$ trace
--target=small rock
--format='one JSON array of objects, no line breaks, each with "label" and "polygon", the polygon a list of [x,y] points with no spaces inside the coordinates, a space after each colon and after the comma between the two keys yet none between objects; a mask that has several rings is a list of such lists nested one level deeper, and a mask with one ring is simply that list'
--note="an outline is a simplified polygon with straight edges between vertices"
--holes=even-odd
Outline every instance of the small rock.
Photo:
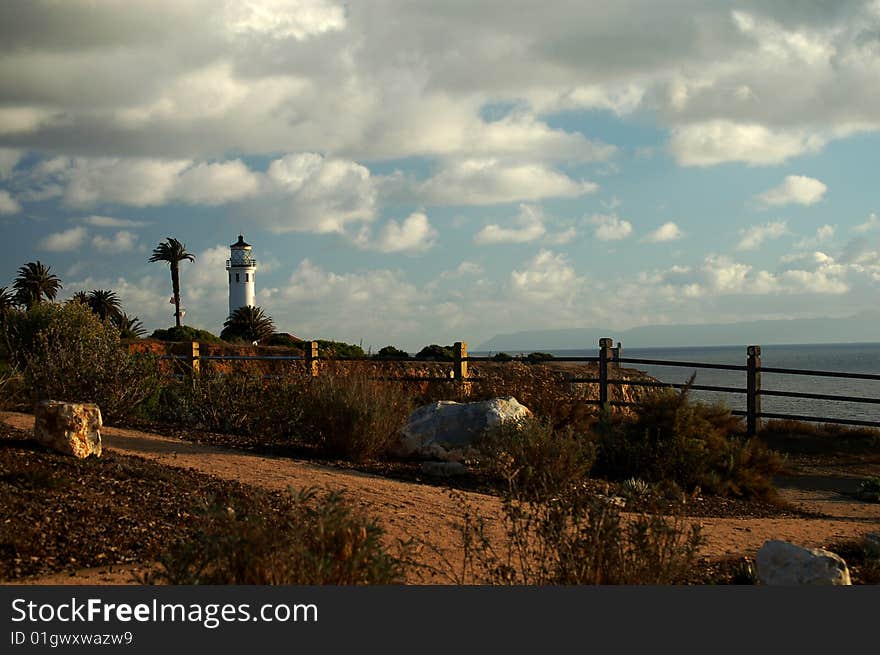
[{"label": "small rock", "polygon": [[759,583],[766,585],[851,585],[851,579],[846,563],[838,554],[822,549],[808,549],[781,540],[768,540],[758,552],[756,561]]},{"label": "small rock", "polygon": [[83,458],[93,455],[100,457],[102,450],[100,430],[102,426],[102,419],[99,407],[94,404],[69,403],[60,401],[49,400],[38,403],[35,409],[35,418],[34,437],[36,441],[61,453]]}]

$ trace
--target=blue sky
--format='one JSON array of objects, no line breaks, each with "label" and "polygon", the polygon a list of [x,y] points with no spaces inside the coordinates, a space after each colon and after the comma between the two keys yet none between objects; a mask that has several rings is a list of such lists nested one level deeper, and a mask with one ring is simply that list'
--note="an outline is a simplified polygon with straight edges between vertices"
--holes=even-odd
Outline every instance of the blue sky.
[{"label": "blue sky", "polygon": [[376,348],[392,344],[412,350],[428,343],[480,342],[501,331],[598,326],[619,329],[655,323],[712,323],[764,318],[847,316],[877,305],[880,280],[880,101],[880,1],[867,2],[550,2],[376,2],[344,4],[326,0],[33,2],[0,6],[0,228],[9,253],[0,266],[0,286],[11,284],[19,265],[40,259],[63,279],[62,299],[80,289],[112,288],[150,330],[172,324],[168,268],[146,262],[154,245],[172,235],[197,256],[181,272],[186,323],[218,333],[228,308],[224,259],[240,231],[255,248],[258,302],[282,330],[307,338],[335,338]]}]

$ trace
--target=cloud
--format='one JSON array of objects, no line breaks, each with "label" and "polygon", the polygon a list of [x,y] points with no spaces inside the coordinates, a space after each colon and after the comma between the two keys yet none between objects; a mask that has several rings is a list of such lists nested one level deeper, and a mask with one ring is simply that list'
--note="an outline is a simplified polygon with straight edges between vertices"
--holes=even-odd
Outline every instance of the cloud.
[{"label": "cloud", "polygon": [[765,240],[778,238],[788,233],[788,229],[786,221],[774,221],[761,225],[755,225],[740,231],[741,238],[737,246],[737,250],[756,250]]},{"label": "cloud", "polygon": [[795,248],[802,249],[815,247],[830,240],[834,235],[836,228],[836,226],[826,224],[818,228],[814,236],[812,237],[806,237],[798,241],[794,244]]},{"label": "cloud", "polygon": [[541,208],[521,203],[519,213],[515,220],[516,227],[503,227],[497,224],[488,224],[474,235],[474,242],[481,245],[505,243],[524,243],[536,240],[545,235],[544,217]]},{"label": "cloud", "polygon": [[484,271],[483,267],[474,262],[468,261],[462,261],[456,269],[449,271],[443,271],[439,277],[444,280],[449,279],[455,279],[467,276],[474,276],[482,274]]},{"label": "cloud", "polygon": [[773,165],[780,164],[795,156],[821,149],[827,141],[825,137],[800,129],[786,129],[774,131],[762,125],[738,123],[725,120],[713,120],[674,128],[669,143],[669,149],[679,164],[683,166],[705,167],[732,162],[740,162],[752,165]]},{"label": "cloud", "polygon": [[93,227],[110,228],[137,228],[142,227],[148,224],[147,222],[99,215],[90,215],[82,219],[82,222]]},{"label": "cloud", "polygon": [[39,244],[42,249],[54,252],[62,252],[75,250],[83,244],[87,236],[87,232],[85,228],[81,226],[77,226],[64,231],[51,234],[44,238]]},{"label": "cloud", "polygon": [[757,196],[757,200],[765,206],[778,206],[792,204],[798,204],[806,206],[813,205],[821,200],[827,190],[827,186],[819,180],[805,176],[791,175],[786,177],[781,184]]},{"label": "cloud", "polygon": [[578,233],[576,227],[569,227],[558,232],[550,233],[545,237],[544,242],[549,245],[563,245],[568,243],[576,237]]},{"label": "cloud", "polygon": [[345,29],[346,23],[344,8],[323,0],[264,0],[260,2],[230,2],[224,6],[225,27],[233,34],[249,37],[280,39],[292,38],[300,41],[313,36]]},{"label": "cloud", "polygon": [[21,150],[9,148],[4,148],[0,147],[0,180],[8,178],[12,173],[24,154]]},{"label": "cloud", "polygon": [[83,208],[105,203],[115,203],[139,207],[162,205],[172,196],[178,175],[185,170],[189,162],[181,160],[166,161],[154,159],[102,158],[76,158],[63,163],[64,167],[56,173],[65,182],[64,202],[68,207]]},{"label": "cloud", "polygon": [[375,245],[376,248],[383,252],[423,252],[433,247],[438,233],[430,224],[425,214],[421,212],[414,212],[400,223],[390,220],[385,224]]},{"label": "cloud", "polygon": [[260,177],[249,169],[238,159],[230,161],[211,163],[201,163],[194,165],[183,172],[177,181],[173,193],[174,197],[193,204],[217,205],[239,200],[256,195],[260,186]]},{"label": "cloud", "polygon": [[860,234],[865,234],[874,230],[880,227],[880,218],[875,213],[871,213],[865,222],[856,226],[851,230],[855,233]]},{"label": "cloud", "polygon": [[666,222],[650,233],[645,238],[646,241],[655,243],[673,241],[682,238],[683,234],[675,222]]},{"label": "cloud", "polygon": [[586,279],[577,274],[563,254],[557,254],[550,250],[543,249],[521,270],[513,270],[510,277],[512,289],[517,294],[521,294],[531,299],[545,300],[559,299],[569,303]]},{"label": "cloud", "polygon": [[630,236],[632,232],[632,224],[628,221],[620,218],[614,213],[604,215],[598,213],[587,219],[587,223],[595,225],[594,236],[598,239],[604,241],[622,240]]},{"label": "cloud", "polygon": [[92,239],[92,243],[97,250],[103,253],[110,255],[134,250],[138,239],[138,235],[126,230],[122,230],[117,232],[112,238],[108,238],[101,235],[97,235]]},{"label": "cloud", "polygon": [[574,180],[560,172],[537,163],[527,164],[506,163],[495,159],[481,159],[447,163],[440,172],[420,185],[419,194],[429,203],[440,205],[488,205],[525,200],[532,201],[555,197],[577,197],[596,191],[598,186],[592,182]]},{"label": "cloud", "polygon": [[280,202],[264,220],[268,220],[267,227],[276,232],[307,230],[321,233],[342,232],[347,224],[355,222],[370,222],[375,218],[378,193],[376,183],[368,168],[349,160],[329,158],[313,153],[288,154],[271,162],[266,173],[273,192],[271,199]]},{"label": "cloud", "polygon": [[14,214],[21,211],[21,206],[16,199],[12,197],[8,191],[4,190],[0,190],[0,215],[5,214]]},{"label": "cloud", "polygon": [[709,255],[697,266],[675,266],[656,274],[640,274],[640,283],[655,288],[656,293],[666,296],[682,296],[688,298],[705,298],[732,295],[742,296],[816,294],[837,295],[846,293],[851,288],[845,278],[848,269],[823,253],[816,253],[788,259],[785,268],[775,272],[759,269],[723,256]]}]

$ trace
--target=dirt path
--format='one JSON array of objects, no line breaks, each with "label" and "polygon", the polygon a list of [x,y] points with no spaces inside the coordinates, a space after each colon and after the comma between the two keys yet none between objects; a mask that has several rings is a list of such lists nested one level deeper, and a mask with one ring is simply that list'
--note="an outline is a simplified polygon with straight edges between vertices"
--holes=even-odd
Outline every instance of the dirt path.
[{"label": "dirt path", "polygon": [[[442,553],[454,561],[460,540],[455,525],[462,515],[462,508],[465,503],[482,516],[491,517],[501,514],[498,498],[473,492],[458,492],[453,496],[442,488],[405,482],[288,459],[246,453],[197,444],[134,430],[106,427],[102,431],[103,446],[119,453],[144,457],[166,465],[192,470],[273,490],[297,489],[310,486],[341,491],[379,520],[392,540],[415,537],[430,545],[418,558],[434,568],[444,568]],[[692,519],[702,524],[706,542],[702,552],[708,556],[752,556],[767,539],[780,539],[806,546],[814,547],[880,530],[880,504],[859,502],[841,493],[854,484],[854,479],[816,475],[808,478],[796,478],[781,488],[783,498],[806,509],[826,514],[827,518],[724,519],[718,518]],[[88,569],[75,575],[63,574],[27,581],[31,584],[123,584],[131,582],[134,569]],[[33,429],[33,415],[7,412],[1,418],[13,427],[26,430]],[[444,576],[416,570],[409,581],[415,583],[450,583]]]}]

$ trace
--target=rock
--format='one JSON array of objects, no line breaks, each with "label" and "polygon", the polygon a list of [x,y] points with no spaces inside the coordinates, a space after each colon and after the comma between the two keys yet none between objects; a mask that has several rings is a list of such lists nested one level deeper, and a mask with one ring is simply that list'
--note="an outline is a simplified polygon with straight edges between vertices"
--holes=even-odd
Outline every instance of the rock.
[{"label": "rock", "polygon": [[466,474],[466,469],[464,463],[456,461],[443,461],[441,462],[433,461],[422,462],[421,468],[421,472],[432,477],[451,477]]},{"label": "rock", "polygon": [[531,415],[531,411],[512,397],[476,402],[462,403],[451,401],[440,401],[420,407],[413,411],[401,432],[398,454],[402,456],[415,456],[451,461],[458,461],[464,458],[475,440],[488,429],[508,421],[517,421]]},{"label": "rock", "polygon": [[758,552],[756,561],[759,584],[773,585],[851,585],[850,575],[846,563],[838,554],[822,549],[808,549],[783,541],[771,540],[764,543]]},{"label": "rock", "polygon": [[59,452],[81,458],[91,455],[100,456],[102,451],[101,434],[102,420],[99,407],[94,404],[82,404],[48,400],[36,404],[34,435],[36,441]]}]

